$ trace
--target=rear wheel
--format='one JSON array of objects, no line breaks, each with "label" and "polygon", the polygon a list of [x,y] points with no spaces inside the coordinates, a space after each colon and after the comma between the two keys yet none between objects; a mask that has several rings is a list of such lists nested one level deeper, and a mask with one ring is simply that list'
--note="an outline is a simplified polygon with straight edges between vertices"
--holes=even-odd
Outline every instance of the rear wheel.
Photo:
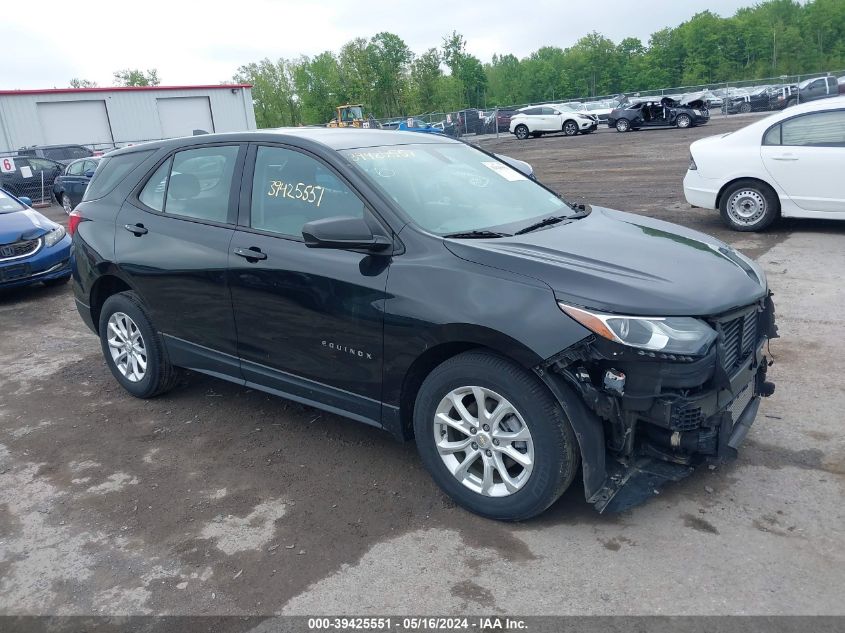
[{"label": "rear wheel", "polygon": [[520,124],[515,128],[514,133],[519,140],[523,140],[527,139],[529,135],[529,131],[527,126]]},{"label": "rear wheel", "polygon": [[567,136],[573,136],[577,134],[579,130],[577,123],[571,120],[567,120],[563,125],[562,129],[563,133]]},{"label": "rear wheel", "polygon": [[720,211],[723,222],[734,230],[743,232],[760,231],[769,226],[780,215],[780,206],[777,194],[767,185],[761,182],[752,180],[741,180],[730,186],[724,193],[720,201]]},{"label": "rear wheel", "polygon": [[686,114],[679,114],[676,120],[676,124],[678,128],[684,129],[690,127],[692,121],[690,116]]},{"label": "rear wheel", "polygon": [[440,487],[462,507],[486,517],[504,520],[523,520],[543,512],[567,489],[576,474],[579,462],[574,434],[564,412],[545,387],[536,377],[509,360],[481,351],[465,353],[443,362],[427,377],[419,391],[414,411],[414,426],[419,453],[424,464]]},{"label": "rear wheel", "polygon": [[617,120],[615,125],[617,132],[627,132],[631,129],[629,121],[623,118]]},{"label": "rear wheel", "polygon": [[141,398],[150,398],[165,392],[174,386],[176,375],[159,334],[155,331],[137,294],[131,291],[111,295],[102,306],[99,322],[99,331],[103,353],[110,370],[121,386],[134,396]]},{"label": "rear wheel", "polygon": [[742,113],[750,113],[752,109],[751,104],[747,102],[743,102],[738,110]]}]

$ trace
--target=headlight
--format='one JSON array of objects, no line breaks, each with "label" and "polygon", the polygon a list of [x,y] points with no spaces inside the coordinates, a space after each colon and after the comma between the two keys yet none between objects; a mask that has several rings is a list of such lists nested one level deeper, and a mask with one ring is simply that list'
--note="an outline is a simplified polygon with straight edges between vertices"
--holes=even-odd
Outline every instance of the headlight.
[{"label": "headlight", "polygon": [[65,236],[66,232],[63,226],[58,226],[57,228],[51,231],[44,236],[44,242],[46,247],[51,247],[57,243]]},{"label": "headlight", "polygon": [[636,348],[668,354],[689,355],[704,355],[717,336],[715,331],[701,320],[690,317],[639,317],[597,313],[558,302],[559,307],[568,315],[598,335],[615,342]]}]

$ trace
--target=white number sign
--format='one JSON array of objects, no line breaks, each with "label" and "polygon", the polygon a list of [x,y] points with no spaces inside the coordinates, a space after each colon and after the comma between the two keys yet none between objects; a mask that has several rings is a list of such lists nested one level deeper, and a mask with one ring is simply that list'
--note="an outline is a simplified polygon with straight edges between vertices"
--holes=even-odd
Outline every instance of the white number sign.
[{"label": "white number sign", "polygon": [[16,167],[13,158],[9,157],[4,158],[0,159],[0,172],[6,173],[10,173],[16,171]]}]

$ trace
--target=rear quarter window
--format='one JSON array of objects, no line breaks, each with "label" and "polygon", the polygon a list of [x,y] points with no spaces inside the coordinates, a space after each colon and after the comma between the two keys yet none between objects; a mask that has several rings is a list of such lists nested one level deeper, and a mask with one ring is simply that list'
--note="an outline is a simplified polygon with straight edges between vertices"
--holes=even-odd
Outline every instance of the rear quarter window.
[{"label": "rear quarter window", "polygon": [[103,158],[100,162],[93,177],[86,190],[83,200],[87,201],[103,197],[112,191],[128,174],[144,160],[152,154],[152,150],[147,150]]}]

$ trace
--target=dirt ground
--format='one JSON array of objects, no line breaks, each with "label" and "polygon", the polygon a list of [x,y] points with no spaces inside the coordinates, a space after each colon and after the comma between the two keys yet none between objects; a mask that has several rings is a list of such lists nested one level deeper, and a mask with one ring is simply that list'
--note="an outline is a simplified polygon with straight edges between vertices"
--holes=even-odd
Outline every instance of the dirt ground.
[{"label": "dirt ground", "polygon": [[[771,370],[779,391],[765,403],[737,464],[697,473],[643,506],[620,515],[601,516],[585,503],[577,483],[543,517],[517,526],[487,521],[453,506],[422,469],[413,444],[398,444],[385,433],[303,406],[197,374],[186,374],[175,391],[150,401],[135,400],[118,387],[104,364],[97,338],[80,322],[68,288],[33,287],[0,295],[0,614],[129,614],[424,613],[618,614],[801,613],[843,614],[845,451],[840,427],[845,391],[836,373],[845,345],[838,326],[844,301],[836,273],[844,264],[842,223],[784,221],[762,236],[726,232],[715,212],[689,209],[680,188],[692,139],[736,129],[748,118],[717,119],[705,128],[618,133],[604,129],[591,136],[488,140],[485,146],[532,163],[540,179],[570,198],[669,220],[717,235],[762,261],[777,296],[783,339],[772,346],[778,363]],[[47,215],[64,218],[55,206]]]}]

